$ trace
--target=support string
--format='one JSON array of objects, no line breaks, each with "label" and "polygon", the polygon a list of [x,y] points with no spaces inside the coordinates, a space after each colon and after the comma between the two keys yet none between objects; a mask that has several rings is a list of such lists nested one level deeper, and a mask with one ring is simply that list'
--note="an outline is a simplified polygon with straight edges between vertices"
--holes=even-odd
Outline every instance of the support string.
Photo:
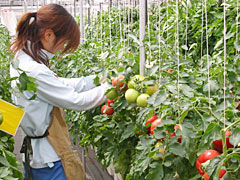
[{"label": "support string", "polygon": [[210,84],[210,66],[209,55],[208,36],[208,23],[207,8],[207,0],[205,0],[205,11],[206,27],[206,43],[207,57],[207,61],[208,77],[208,91],[209,107],[209,111],[211,111],[211,107],[210,96],[211,96],[210,91],[210,87],[211,89]]}]

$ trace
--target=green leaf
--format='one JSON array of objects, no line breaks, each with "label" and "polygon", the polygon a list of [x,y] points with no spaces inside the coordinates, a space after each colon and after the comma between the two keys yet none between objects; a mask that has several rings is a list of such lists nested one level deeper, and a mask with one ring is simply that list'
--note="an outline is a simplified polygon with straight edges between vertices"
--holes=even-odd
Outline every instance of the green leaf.
[{"label": "green leaf", "polygon": [[3,178],[9,175],[10,173],[10,169],[9,171],[8,167],[0,167],[0,177]]},{"label": "green leaf", "polygon": [[149,166],[151,167],[149,172],[147,176],[146,175],[146,180],[162,180],[162,179],[164,176],[164,172],[162,164],[158,162],[154,162]]},{"label": "green leaf", "polygon": [[217,123],[213,122],[209,124],[201,139],[200,146],[200,148],[203,148],[200,153],[202,153],[204,151],[205,147],[206,147],[210,146],[210,142],[211,144],[214,140],[221,139],[221,132],[220,134],[221,128]]},{"label": "green leaf", "polygon": [[168,94],[164,91],[158,91],[156,92],[147,100],[149,104],[151,104],[156,107],[157,106],[161,105],[167,98]]},{"label": "green leaf", "polygon": [[182,45],[181,48],[187,51],[188,49],[189,48],[185,45]]},{"label": "green leaf", "polygon": [[120,142],[121,142],[130,137],[134,135],[134,129],[135,125],[133,124],[129,124],[131,125],[128,125],[124,131],[124,132],[121,137]]},{"label": "green leaf", "polygon": [[234,46],[238,52],[239,50],[240,52],[240,45],[237,40],[234,42]]},{"label": "green leaf", "polygon": [[180,84],[180,89],[182,90],[183,94],[187,96],[188,97],[192,97],[195,95],[193,93],[194,91],[191,87],[185,84]]},{"label": "green leaf", "polygon": [[169,144],[169,152],[170,152],[176,155],[181,157],[185,157],[186,152],[185,151],[183,147],[182,147],[180,143],[178,143],[174,142],[174,143]]},{"label": "green leaf", "polygon": [[5,165],[3,166],[9,167],[10,165],[6,158],[0,155],[0,164]]},{"label": "green leaf", "polygon": [[230,142],[233,146],[237,146],[240,142],[240,128],[238,127],[236,127],[233,131],[231,136],[230,137]]},{"label": "green leaf", "polygon": [[132,34],[128,34],[129,37],[132,38],[140,47],[140,42],[136,36]]},{"label": "green leaf", "polygon": [[[210,80],[210,92],[215,93],[216,93],[216,92],[219,88],[218,83],[217,85],[217,81],[213,80]],[[208,83],[204,86],[203,90],[204,92],[208,92]]]},{"label": "green leaf", "polygon": [[214,48],[215,49],[216,49],[223,43],[223,39],[220,39],[216,44]]}]

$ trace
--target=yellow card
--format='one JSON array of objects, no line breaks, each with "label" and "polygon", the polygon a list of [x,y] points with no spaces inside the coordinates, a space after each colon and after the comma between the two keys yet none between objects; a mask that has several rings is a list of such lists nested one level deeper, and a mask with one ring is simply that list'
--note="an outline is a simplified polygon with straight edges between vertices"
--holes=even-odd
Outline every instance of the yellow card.
[{"label": "yellow card", "polygon": [[1,99],[0,100],[0,130],[4,131],[5,132],[14,136],[15,135],[17,130],[24,115],[25,111],[5,101]]}]

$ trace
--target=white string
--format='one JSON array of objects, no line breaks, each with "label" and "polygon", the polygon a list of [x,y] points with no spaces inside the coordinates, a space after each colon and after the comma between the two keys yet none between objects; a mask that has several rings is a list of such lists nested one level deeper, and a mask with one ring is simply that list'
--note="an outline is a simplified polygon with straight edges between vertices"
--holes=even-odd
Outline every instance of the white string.
[{"label": "white string", "polygon": [[[177,71],[178,73],[177,81],[177,85],[178,101],[178,106],[180,103],[180,64],[179,49],[179,11],[178,0],[176,2],[176,20],[177,24],[176,35],[176,50],[178,65]],[[180,116],[180,111],[178,108],[178,113]]]},{"label": "white string", "polygon": [[120,2],[119,11],[119,17],[120,31],[120,42],[122,46],[122,40],[123,42],[122,37],[122,28],[121,15],[121,4]]},{"label": "white string", "polygon": [[224,1],[224,128],[225,130],[226,122],[226,29],[227,31],[226,26],[226,4],[225,0]]},{"label": "white string", "polygon": [[103,31],[102,30],[103,28],[102,23],[103,25],[102,14],[102,5],[100,2],[100,17],[101,21],[100,19],[101,26],[100,24],[101,38],[101,54],[103,51]]},{"label": "white string", "polygon": [[149,18],[150,14],[148,10],[147,8],[147,14],[148,28],[148,32],[149,46],[149,54],[148,63],[150,66],[151,58],[151,38],[150,25],[150,16]]},{"label": "white string", "polygon": [[[188,46],[188,0],[186,0],[186,33],[185,31],[186,35],[186,39],[185,42],[187,48]],[[187,59],[187,54],[188,50],[185,50],[185,59]]]},{"label": "white string", "polygon": [[209,51],[208,46],[209,48],[208,43],[208,24],[207,9],[207,0],[205,0],[205,11],[206,27],[206,44],[207,56],[208,76],[208,90],[209,106],[209,110],[211,110],[210,97],[211,93],[210,95],[210,66],[209,55]]},{"label": "white string", "polygon": [[203,11],[204,7],[204,3],[203,0],[202,1],[202,23],[201,36],[201,67],[202,69],[203,61],[202,63],[203,49],[203,33],[204,19],[204,9]]},{"label": "white string", "polygon": [[[239,0],[237,0],[237,13],[236,26],[236,42],[239,42],[239,40],[238,37],[239,39],[238,32],[238,24],[239,20],[238,22],[239,14]],[[239,52],[237,51],[239,50],[236,50],[236,54],[237,56]]]},{"label": "white string", "polygon": [[130,30],[130,18],[131,8],[130,10],[131,6],[131,0],[129,0],[127,1],[128,13],[128,20],[127,27],[127,31],[128,37],[127,35],[128,46],[128,50],[130,46],[129,34]]},{"label": "white string", "polygon": [[161,76],[161,70],[160,72],[161,66],[161,15],[160,17],[161,13],[161,0],[159,2],[159,83],[160,85],[160,81],[162,77]]},{"label": "white string", "polygon": [[125,18],[126,14],[126,7],[125,0],[123,0],[123,45],[124,53],[126,48],[125,42],[125,38],[126,34],[125,30],[126,22],[126,16]]},{"label": "white string", "polygon": [[169,15],[168,4],[168,0],[166,0],[167,12],[167,23],[166,21],[167,25],[167,45],[168,43],[168,21]]},{"label": "white string", "polygon": [[111,31],[112,33],[111,28],[112,28],[111,25],[111,8],[109,3],[109,27],[110,41],[110,51],[112,51],[112,38]]}]

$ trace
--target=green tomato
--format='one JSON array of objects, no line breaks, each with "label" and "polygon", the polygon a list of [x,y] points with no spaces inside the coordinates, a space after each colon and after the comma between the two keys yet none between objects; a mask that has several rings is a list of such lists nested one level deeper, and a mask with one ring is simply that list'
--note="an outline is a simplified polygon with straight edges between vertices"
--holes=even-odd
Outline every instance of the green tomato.
[{"label": "green tomato", "polygon": [[130,89],[134,89],[136,85],[134,81],[132,80],[131,79],[128,83],[128,88]]},{"label": "green tomato", "polygon": [[111,89],[106,95],[107,98],[110,99],[115,99],[118,95],[117,91],[113,89]]},{"label": "green tomato", "polygon": [[143,81],[145,79],[144,76],[140,75],[135,75],[133,78],[133,80]]},{"label": "green tomato", "polygon": [[0,111],[0,126],[3,122],[3,115]]},{"label": "green tomato", "polygon": [[146,107],[148,104],[147,100],[150,96],[147,94],[141,94],[137,99],[137,106],[142,107]]},{"label": "green tomato", "polygon": [[157,91],[158,87],[158,85],[154,84],[156,85],[150,86],[148,86],[146,90],[146,94],[150,95],[151,96]]},{"label": "green tomato", "polygon": [[125,96],[126,100],[130,103],[135,103],[139,95],[139,92],[134,89],[129,89],[125,92]]}]

